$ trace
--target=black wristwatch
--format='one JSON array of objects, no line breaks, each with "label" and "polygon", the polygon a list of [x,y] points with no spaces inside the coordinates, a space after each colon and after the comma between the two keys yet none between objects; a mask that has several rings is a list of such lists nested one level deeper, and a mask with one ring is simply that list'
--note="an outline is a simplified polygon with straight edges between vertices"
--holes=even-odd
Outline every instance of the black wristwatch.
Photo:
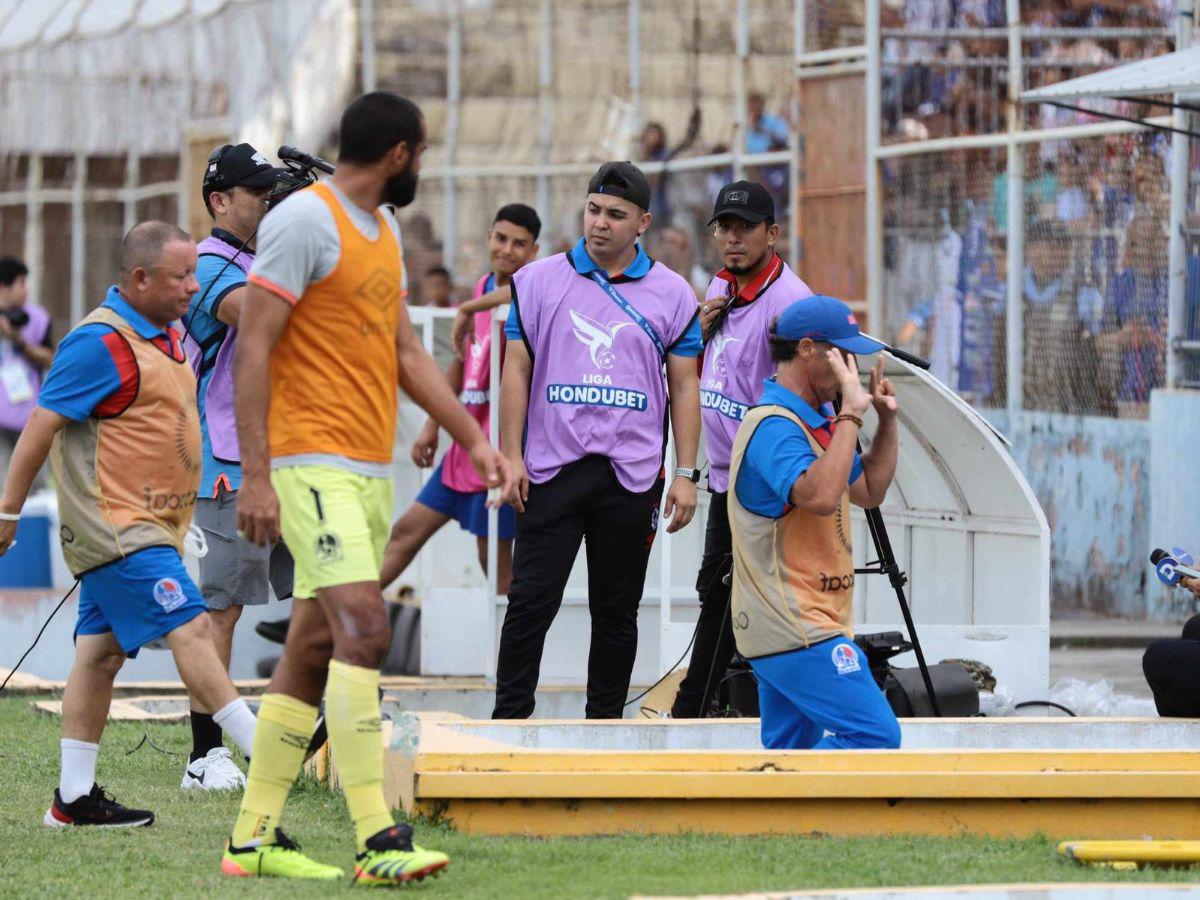
[{"label": "black wristwatch", "polygon": [[697,468],[675,468],[673,473],[675,477],[685,477],[693,483],[698,483],[701,475],[701,470]]}]

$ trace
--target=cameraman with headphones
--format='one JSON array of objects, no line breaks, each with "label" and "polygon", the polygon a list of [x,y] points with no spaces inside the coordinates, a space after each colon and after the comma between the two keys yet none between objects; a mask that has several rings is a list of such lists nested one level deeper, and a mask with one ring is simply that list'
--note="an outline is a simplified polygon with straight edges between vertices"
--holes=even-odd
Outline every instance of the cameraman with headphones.
[{"label": "cameraman with headphones", "polygon": [[[283,542],[261,547],[237,535],[236,499],[241,479],[233,394],[233,363],[239,319],[249,270],[254,259],[254,237],[268,206],[268,198],[282,174],[248,143],[218,147],[207,162],[202,189],[203,200],[214,224],[210,236],[198,244],[197,280],[201,288],[193,297],[185,321],[187,354],[197,376],[197,397],[202,439],[202,472],[194,520],[204,533],[209,550],[199,563],[199,586],[209,612],[214,643],[222,663],[229,669],[234,628],[245,605],[266,604],[271,587],[280,600],[292,595],[293,562]],[[190,700],[193,746],[181,787],[188,790],[241,789],[246,779],[223,744],[221,728],[194,697]]]}]

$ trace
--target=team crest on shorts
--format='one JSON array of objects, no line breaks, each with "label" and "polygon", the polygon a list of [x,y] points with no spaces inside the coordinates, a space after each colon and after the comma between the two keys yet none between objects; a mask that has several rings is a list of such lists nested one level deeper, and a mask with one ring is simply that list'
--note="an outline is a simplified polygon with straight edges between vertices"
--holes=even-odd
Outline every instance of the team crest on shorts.
[{"label": "team crest on shorts", "polygon": [[317,537],[315,543],[315,550],[318,564],[329,564],[341,560],[343,555],[342,546],[339,538],[331,532],[325,532]]},{"label": "team crest on shorts", "polygon": [[832,659],[839,675],[848,674],[859,671],[861,667],[857,651],[849,643],[839,643],[833,647]]},{"label": "team crest on shorts", "polygon": [[184,604],[187,598],[181,584],[175,578],[165,577],[156,582],[153,589],[154,598],[166,613],[171,613]]}]

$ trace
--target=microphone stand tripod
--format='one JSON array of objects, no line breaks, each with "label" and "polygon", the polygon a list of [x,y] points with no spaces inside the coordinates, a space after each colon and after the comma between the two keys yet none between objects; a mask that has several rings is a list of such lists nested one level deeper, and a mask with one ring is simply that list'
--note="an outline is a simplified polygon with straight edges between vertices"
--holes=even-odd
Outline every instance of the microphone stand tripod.
[{"label": "microphone stand tripod", "polygon": [[[885,574],[896,594],[897,599],[934,715],[940,718],[942,714],[904,589],[908,581],[907,575],[898,565],[880,507],[863,510],[877,558],[862,568],[855,568],[855,574]],[[930,368],[930,363],[924,359],[886,345],[883,350],[905,362],[926,370]],[[835,410],[840,411],[841,400],[840,395],[834,402]],[[861,455],[860,442],[856,448]]]}]

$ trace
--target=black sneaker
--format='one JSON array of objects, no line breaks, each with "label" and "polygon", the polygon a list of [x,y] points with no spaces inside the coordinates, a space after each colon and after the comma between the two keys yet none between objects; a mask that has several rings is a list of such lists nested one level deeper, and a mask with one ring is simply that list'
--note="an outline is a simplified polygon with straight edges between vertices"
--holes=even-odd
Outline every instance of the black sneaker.
[{"label": "black sneaker", "polygon": [[63,802],[59,790],[55,789],[53,803],[44,816],[44,824],[49,827],[84,826],[94,826],[111,828],[149,826],[154,822],[154,814],[146,810],[129,809],[120,804],[98,784],[93,784],[91,791],[68,804]]},{"label": "black sneaker", "polygon": [[290,618],[280,619],[282,620],[268,621],[261,621],[255,625],[255,632],[260,636],[269,641],[279,644],[285,644]]}]

